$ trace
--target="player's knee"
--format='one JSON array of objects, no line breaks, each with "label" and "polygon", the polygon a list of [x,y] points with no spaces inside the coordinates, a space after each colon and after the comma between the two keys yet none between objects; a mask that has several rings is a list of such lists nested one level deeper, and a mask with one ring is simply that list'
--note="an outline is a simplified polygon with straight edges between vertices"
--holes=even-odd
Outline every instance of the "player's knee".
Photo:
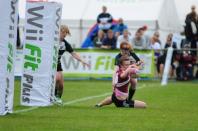
[{"label": "player's knee", "polygon": [[137,79],[131,79],[130,84],[134,86],[137,84]]},{"label": "player's knee", "polygon": [[132,83],[129,89],[132,90],[136,90],[136,85],[132,85]]},{"label": "player's knee", "polygon": [[60,83],[61,81],[60,77],[56,77],[56,83]]},{"label": "player's knee", "polygon": [[131,84],[129,90],[136,90],[137,84]]},{"label": "player's knee", "polygon": [[64,80],[62,76],[60,75],[56,75],[56,82],[60,83],[58,84],[64,83]]},{"label": "player's knee", "polygon": [[61,77],[59,77],[61,76],[57,74],[56,77],[56,81],[59,81]]}]

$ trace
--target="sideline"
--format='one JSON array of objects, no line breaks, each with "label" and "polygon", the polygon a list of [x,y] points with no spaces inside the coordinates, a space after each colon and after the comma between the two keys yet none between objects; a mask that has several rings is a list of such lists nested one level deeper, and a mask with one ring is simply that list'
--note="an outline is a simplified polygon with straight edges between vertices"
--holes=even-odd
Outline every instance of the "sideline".
[{"label": "sideline", "polygon": [[[110,95],[111,95],[111,92],[107,92],[109,93],[105,93],[100,95],[90,96],[78,99],[73,100],[63,103],[63,106],[72,104],[80,102],[82,102],[93,99],[103,97]],[[13,114],[22,113],[28,112],[39,108],[40,107],[31,107],[27,109],[18,110],[14,111]],[[141,89],[146,87],[146,84],[143,84],[143,85],[137,88],[137,89]]]}]

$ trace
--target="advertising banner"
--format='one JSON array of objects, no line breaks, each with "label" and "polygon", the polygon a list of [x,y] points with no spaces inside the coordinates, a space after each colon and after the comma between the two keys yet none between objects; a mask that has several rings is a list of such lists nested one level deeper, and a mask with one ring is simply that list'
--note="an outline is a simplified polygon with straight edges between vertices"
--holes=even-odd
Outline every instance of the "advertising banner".
[{"label": "advertising banner", "polygon": [[15,64],[15,70],[14,75],[17,76],[22,76],[22,72],[23,58],[23,50],[21,49],[17,49],[16,51]]},{"label": "advertising banner", "polygon": [[[107,50],[98,50],[90,49],[84,50],[78,49],[80,50],[76,50],[79,54],[80,52],[81,57],[87,61],[92,66],[89,68],[84,66],[78,61],[73,58],[70,54],[66,53],[63,56],[61,60],[62,60],[62,65],[65,78],[66,77],[91,77],[96,78],[107,77],[111,77],[114,69],[115,60],[115,56],[119,53],[119,51]],[[144,68],[139,72],[141,72],[140,75],[142,77],[153,77],[154,75],[154,56],[153,51],[149,51],[143,50],[145,51],[135,51],[139,58],[143,60],[145,64]]]},{"label": "advertising banner", "polygon": [[48,106],[52,104],[52,97],[55,84],[55,75],[57,59],[58,48],[59,38],[59,33],[60,21],[61,17],[62,5],[58,3],[52,2],[27,2],[26,4],[25,37],[25,41],[23,53],[23,57],[24,57],[22,73],[21,94],[21,104],[27,106]]},{"label": "advertising banner", "polygon": [[0,0],[0,10],[1,8],[0,14],[1,18],[0,19],[0,115],[4,115],[8,113],[12,113],[13,111],[13,106],[14,86],[14,70],[16,43],[17,32],[18,14],[18,0]]}]

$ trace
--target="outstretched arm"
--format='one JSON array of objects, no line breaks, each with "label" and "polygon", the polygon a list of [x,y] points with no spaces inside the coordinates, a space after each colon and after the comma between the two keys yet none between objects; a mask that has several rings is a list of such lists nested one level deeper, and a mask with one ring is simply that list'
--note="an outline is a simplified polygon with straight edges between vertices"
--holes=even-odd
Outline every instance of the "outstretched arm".
[{"label": "outstretched arm", "polygon": [[112,88],[113,90],[115,85],[116,79],[115,81],[116,77],[116,74],[119,69],[119,68],[116,64],[114,70],[112,77]]},{"label": "outstretched arm", "polygon": [[71,55],[76,59],[82,63],[84,65],[88,67],[90,67],[90,64],[86,63],[80,56],[78,53],[74,52],[72,52]]},{"label": "outstretched arm", "polygon": [[140,67],[135,64],[131,65],[120,75],[121,78],[125,78],[129,76],[127,75],[132,75],[130,76],[135,75],[138,73],[138,72],[140,68]]}]

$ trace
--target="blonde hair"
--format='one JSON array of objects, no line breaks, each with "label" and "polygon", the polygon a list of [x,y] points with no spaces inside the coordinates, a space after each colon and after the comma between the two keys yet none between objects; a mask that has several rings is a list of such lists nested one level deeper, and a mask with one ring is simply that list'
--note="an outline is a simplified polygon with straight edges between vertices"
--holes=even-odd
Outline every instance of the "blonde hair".
[{"label": "blonde hair", "polygon": [[69,35],[71,35],[70,31],[68,27],[69,26],[64,25],[61,25],[60,30],[61,32],[65,32]]}]

